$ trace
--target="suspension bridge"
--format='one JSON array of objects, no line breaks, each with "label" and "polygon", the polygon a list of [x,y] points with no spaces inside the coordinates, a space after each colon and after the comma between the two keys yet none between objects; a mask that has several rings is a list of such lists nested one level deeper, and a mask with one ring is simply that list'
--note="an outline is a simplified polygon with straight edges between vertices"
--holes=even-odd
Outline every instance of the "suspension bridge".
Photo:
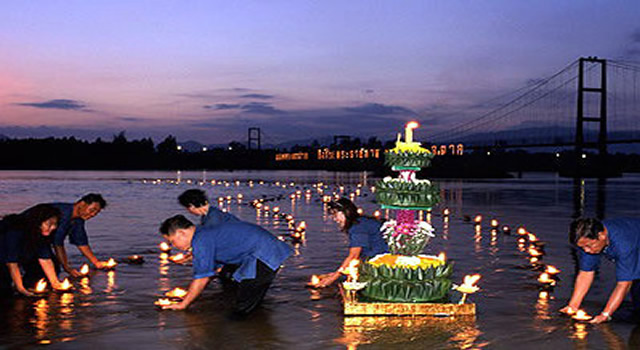
[{"label": "suspension bridge", "polygon": [[477,117],[449,128],[445,131],[429,135],[429,142],[436,144],[464,144],[466,149],[507,149],[540,148],[559,150],[573,149],[578,154],[588,149],[595,149],[601,155],[606,155],[611,145],[640,143],[640,64],[631,62],[586,57],[578,59],[555,74],[519,91],[517,95],[509,100],[494,103],[495,108],[487,110]]}]

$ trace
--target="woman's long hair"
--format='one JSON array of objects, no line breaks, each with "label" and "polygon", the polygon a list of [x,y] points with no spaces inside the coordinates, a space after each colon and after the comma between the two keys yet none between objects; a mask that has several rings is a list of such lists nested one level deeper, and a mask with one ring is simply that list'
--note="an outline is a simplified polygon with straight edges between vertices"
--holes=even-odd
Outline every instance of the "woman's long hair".
[{"label": "woman's long hair", "polygon": [[48,204],[39,204],[26,210],[19,214],[11,214],[4,217],[2,221],[3,231],[16,230],[23,232],[24,236],[24,247],[27,255],[35,254],[38,248],[42,244],[47,244],[50,242],[48,238],[42,235],[41,227],[42,223],[52,218],[56,218],[59,222],[61,215],[60,210]]},{"label": "woman's long hair", "polygon": [[341,231],[347,233],[352,226],[356,223],[358,223],[361,216],[358,212],[358,209],[353,202],[346,198],[342,198],[328,203],[328,208],[330,213],[333,214],[338,211],[343,213],[345,217],[345,222],[344,227],[341,228]]}]

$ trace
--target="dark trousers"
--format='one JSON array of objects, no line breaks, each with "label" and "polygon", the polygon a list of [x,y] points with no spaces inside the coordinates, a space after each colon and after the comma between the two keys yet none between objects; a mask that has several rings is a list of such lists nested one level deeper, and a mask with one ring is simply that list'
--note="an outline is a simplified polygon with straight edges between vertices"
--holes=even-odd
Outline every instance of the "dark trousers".
[{"label": "dark trousers", "polygon": [[239,316],[246,316],[256,308],[261,303],[277,272],[268,267],[268,266],[259,260],[257,260],[256,267],[256,278],[243,280],[238,285],[236,302],[233,312]]},{"label": "dark trousers", "polygon": [[3,266],[0,266],[0,296],[9,296],[13,294],[12,280],[10,274],[9,270],[5,263],[1,265]]}]

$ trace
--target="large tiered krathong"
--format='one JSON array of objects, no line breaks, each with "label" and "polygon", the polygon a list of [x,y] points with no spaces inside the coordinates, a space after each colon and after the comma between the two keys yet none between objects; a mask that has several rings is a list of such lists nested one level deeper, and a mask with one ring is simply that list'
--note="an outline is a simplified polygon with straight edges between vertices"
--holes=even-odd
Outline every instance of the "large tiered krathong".
[{"label": "large tiered krathong", "polygon": [[430,238],[435,237],[433,227],[426,221],[416,220],[416,211],[421,210],[429,211],[439,200],[439,188],[427,180],[417,180],[415,173],[423,167],[429,166],[434,154],[424,148],[420,147],[420,143],[412,141],[412,129],[418,125],[412,122],[407,125],[407,135],[404,142],[400,141],[400,134],[394,149],[385,151],[385,163],[400,174],[397,178],[386,177],[376,184],[376,199],[383,209],[396,209],[396,220],[389,220],[383,224],[381,231],[389,247],[390,254],[378,255],[360,266],[360,281],[368,283],[360,293],[369,299],[392,302],[412,303],[445,301],[452,284],[450,277],[452,273],[452,266],[443,255],[437,257],[421,255]]}]

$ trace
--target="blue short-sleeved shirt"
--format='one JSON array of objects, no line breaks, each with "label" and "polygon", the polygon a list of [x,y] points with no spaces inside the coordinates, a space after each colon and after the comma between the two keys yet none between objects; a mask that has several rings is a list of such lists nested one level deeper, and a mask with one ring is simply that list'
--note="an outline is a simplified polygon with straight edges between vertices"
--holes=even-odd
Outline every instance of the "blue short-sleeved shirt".
[{"label": "blue short-sleeved shirt", "polygon": [[0,233],[0,262],[5,264],[8,263],[22,263],[36,258],[43,259],[51,259],[52,255],[49,244],[48,244],[42,239],[35,249],[37,251],[27,251],[26,249],[24,240],[26,239],[24,232],[19,230],[9,228]]},{"label": "blue short-sleeved shirt", "polygon": [[85,220],[78,218],[72,218],[73,210],[73,203],[49,203],[61,211],[61,216],[56,230],[52,233],[53,237],[53,244],[57,246],[64,246],[64,242],[67,236],[69,236],[69,242],[74,245],[79,246],[85,246],[89,244],[87,234],[85,228]]},{"label": "blue short-sleeved shirt", "polygon": [[206,215],[202,217],[201,221],[201,225],[205,227],[214,227],[224,223],[237,222],[241,221],[237,217],[229,213],[223,211],[213,206],[210,206],[208,211]]},{"label": "blue short-sleeved shirt", "polygon": [[233,275],[233,278],[238,281],[255,278],[257,260],[261,261],[274,271],[292,254],[292,249],[285,243],[279,240],[268,231],[259,226],[245,222],[224,223],[215,227],[197,227],[191,243],[193,250],[193,275],[195,279],[209,277],[215,275],[216,269],[225,264],[231,264],[240,265]]},{"label": "blue short-sleeved shirt", "polygon": [[609,244],[600,254],[588,254],[581,249],[579,250],[580,264],[580,270],[585,271],[593,271],[599,268],[600,260],[600,256],[602,255],[616,264],[616,277],[617,281],[631,281],[636,279],[640,279],[640,219],[630,218],[615,218],[601,221],[607,230],[609,240]]},{"label": "blue short-sleeved shirt", "polygon": [[363,259],[369,258],[379,254],[388,252],[388,246],[381,234],[380,229],[382,224],[377,220],[365,217],[360,217],[358,222],[353,224],[348,231],[349,241],[349,247],[361,247],[362,249],[360,256]]}]

